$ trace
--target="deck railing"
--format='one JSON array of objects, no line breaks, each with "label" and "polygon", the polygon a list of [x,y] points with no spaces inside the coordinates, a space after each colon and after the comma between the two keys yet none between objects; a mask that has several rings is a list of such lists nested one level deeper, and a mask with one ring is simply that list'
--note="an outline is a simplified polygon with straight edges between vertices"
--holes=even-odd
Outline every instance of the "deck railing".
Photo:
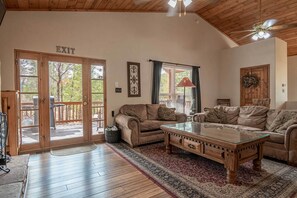
[{"label": "deck railing", "polygon": [[[159,102],[160,104],[164,104],[168,107],[175,108],[177,112],[183,112],[183,95],[176,95],[175,97],[180,99],[173,100],[174,97],[169,94],[160,94]],[[191,112],[192,101],[191,100],[191,96],[186,95],[185,109],[185,113],[188,114]]]},{"label": "deck railing", "polygon": [[[82,121],[83,117],[82,102],[55,102],[50,108],[50,114],[52,114],[56,124],[62,123],[66,123],[77,122]],[[27,125],[37,125],[38,119],[38,108],[32,103],[21,103],[21,116],[22,122],[27,119],[28,124],[24,124]],[[103,128],[104,118],[104,107],[102,102],[93,102],[92,105],[92,121],[94,122],[98,122],[98,127],[102,126]],[[52,120],[52,116],[50,115],[50,116]]]}]

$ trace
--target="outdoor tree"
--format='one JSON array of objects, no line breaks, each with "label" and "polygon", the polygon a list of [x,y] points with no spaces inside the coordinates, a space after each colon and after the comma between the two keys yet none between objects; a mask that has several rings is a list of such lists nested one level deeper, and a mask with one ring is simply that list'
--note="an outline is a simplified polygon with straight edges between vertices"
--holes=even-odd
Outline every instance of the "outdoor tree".
[{"label": "outdoor tree", "polygon": [[58,62],[54,62],[50,61],[49,64],[50,86],[50,95],[54,96],[56,101],[81,101],[82,88],[81,87],[82,80],[81,65],[77,64],[67,63]]}]

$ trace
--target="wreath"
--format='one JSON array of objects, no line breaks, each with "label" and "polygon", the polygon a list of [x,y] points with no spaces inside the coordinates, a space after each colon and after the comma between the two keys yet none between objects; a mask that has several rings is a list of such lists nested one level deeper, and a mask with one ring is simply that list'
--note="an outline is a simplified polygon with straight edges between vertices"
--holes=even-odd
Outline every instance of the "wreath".
[{"label": "wreath", "polygon": [[242,84],[244,88],[248,88],[252,86],[255,87],[257,87],[258,86],[260,81],[259,77],[253,74],[247,74],[243,76],[242,77]]}]

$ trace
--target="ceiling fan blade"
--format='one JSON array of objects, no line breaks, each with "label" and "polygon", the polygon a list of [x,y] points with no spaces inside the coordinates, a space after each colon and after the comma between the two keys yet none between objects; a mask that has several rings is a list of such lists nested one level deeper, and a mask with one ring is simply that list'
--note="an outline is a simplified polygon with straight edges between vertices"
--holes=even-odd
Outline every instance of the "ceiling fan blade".
[{"label": "ceiling fan blade", "polygon": [[255,31],[252,29],[248,30],[234,31],[230,32],[230,34],[237,33],[251,32]]},{"label": "ceiling fan blade", "polygon": [[136,6],[150,2],[152,0],[135,0],[133,1]]},{"label": "ceiling fan blade", "polygon": [[238,41],[239,41],[252,35],[256,33],[253,32],[249,34],[244,36],[237,40]]},{"label": "ceiling fan blade", "polygon": [[296,28],[297,27],[297,23],[293,23],[291,24],[287,24],[281,25],[273,26],[268,29],[272,30],[279,30],[291,28]]},{"label": "ceiling fan blade", "polygon": [[275,19],[270,19],[266,20],[263,24],[263,26],[267,28],[272,26],[278,21]]},{"label": "ceiling fan blade", "polygon": [[177,15],[178,8],[177,7],[179,6],[175,6],[175,8],[172,8],[170,5],[168,8],[167,16],[169,17],[173,17]]}]

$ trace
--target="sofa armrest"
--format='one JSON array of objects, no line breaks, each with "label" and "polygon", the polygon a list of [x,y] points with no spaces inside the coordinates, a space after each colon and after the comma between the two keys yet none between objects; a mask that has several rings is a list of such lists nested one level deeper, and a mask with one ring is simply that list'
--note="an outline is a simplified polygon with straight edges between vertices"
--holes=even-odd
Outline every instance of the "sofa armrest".
[{"label": "sofa armrest", "polygon": [[193,119],[194,122],[200,122],[201,123],[205,121],[205,118],[206,112],[201,112],[203,113],[198,113],[194,114]]},{"label": "sofa armrest", "polygon": [[285,134],[285,147],[288,151],[289,152],[288,161],[289,164],[297,166],[297,124],[293,124],[295,125],[290,126],[287,130]]},{"label": "sofa armrest", "polygon": [[176,115],[177,122],[181,123],[182,122],[186,122],[187,120],[187,115],[185,113],[181,113],[177,112],[175,113]]},{"label": "sofa armrest", "polygon": [[130,128],[134,126],[130,124],[134,121],[137,122],[137,124],[139,124],[139,120],[137,118],[130,116],[129,116],[122,114],[118,114],[117,116],[116,114],[115,121],[115,122],[119,125],[123,127]]},{"label": "sofa armrest", "polygon": [[128,116],[123,114],[119,114],[115,117],[115,121],[117,125],[121,130],[121,138],[128,143],[133,147],[138,145],[139,144],[140,122],[137,118],[130,116]]}]

